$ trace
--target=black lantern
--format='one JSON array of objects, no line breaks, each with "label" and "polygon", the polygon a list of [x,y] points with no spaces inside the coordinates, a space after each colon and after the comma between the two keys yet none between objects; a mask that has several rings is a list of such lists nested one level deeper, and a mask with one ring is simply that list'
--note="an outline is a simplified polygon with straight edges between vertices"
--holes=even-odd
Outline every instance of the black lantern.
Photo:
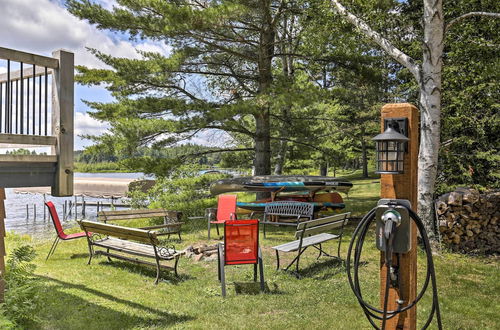
[{"label": "black lantern", "polygon": [[405,135],[401,134],[400,126],[397,120],[388,119],[386,130],[372,139],[376,142],[376,152],[377,156],[376,173],[383,174],[400,174],[404,172],[404,163],[405,143],[410,140]]}]

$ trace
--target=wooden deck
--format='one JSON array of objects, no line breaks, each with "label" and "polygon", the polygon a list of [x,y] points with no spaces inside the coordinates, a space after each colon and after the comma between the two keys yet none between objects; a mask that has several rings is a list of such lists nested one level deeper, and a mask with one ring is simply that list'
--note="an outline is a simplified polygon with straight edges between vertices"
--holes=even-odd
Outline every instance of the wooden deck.
[{"label": "wooden deck", "polygon": [[4,188],[50,186],[52,196],[73,196],[74,109],[74,54],[63,50],[53,51],[52,57],[33,54],[17,50],[0,47],[0,65],[8,70],[0,75],[0,148],[48,147],[48,155],[0,155],[0,304],[4,300],[4,283],[2,277],[5,270],[4,219]]},{"label": "wooden deck", "polygon": [[52,196],[73,196],[74,103],[74,57],[72,53],[60,50],[53,52],[51,57],[0,47],[0,64],[7,66],[7,72],[0,74],[0,148],[7,148],[11,149],[33,147],[47,147],[49,155],[0,155],[0,188],[51,186]]}]

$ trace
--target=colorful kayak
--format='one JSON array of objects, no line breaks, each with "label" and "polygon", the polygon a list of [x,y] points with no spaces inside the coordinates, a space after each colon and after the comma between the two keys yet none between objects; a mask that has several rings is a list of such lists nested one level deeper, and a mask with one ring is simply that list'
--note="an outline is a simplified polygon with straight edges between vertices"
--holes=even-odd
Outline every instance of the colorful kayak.
[{"label": "colorful kayak", "polygon": [[342,179],[324,176],[273,176],[257,176],[233,178],[219,180],[211,184],[210,191],[214,195],[231,192],[251,191],[256,192],[264,191],[271,192],[287,192],[310,191],[335,191],[347,193],[352,187],[352,183],[346,180]]}]

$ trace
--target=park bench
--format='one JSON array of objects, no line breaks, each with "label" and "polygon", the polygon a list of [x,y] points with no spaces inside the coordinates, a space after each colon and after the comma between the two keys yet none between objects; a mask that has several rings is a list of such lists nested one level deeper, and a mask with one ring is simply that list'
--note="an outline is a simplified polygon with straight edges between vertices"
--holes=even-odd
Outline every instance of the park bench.
[{"label": "park bench", "polygon": [[301,219],[313,220],[314,207],[312,203],[291,201],[278,201],[265,204],[264,215],[262,222],[264,237],[266,237],[266,225],[296,226],[298,225]]},{"label": "park bench", "polygon": [[[299,261],[302,254],[311,246],[320,251],[317,259],[323,255],[335,258],[335,256],[331,256],[322,249],[322,243],[335,239],[339,239],[336,258],[340,259],[340,249],[344,226],[347,224],[350,213],[344,213],[318,219],[301,222],[297,224],[295,236],[296,240],[276,246],[272,247],[276,252],[277,262],[277,270],[280,270],[280,265],[279,252],[297,252],[297,256],[292,261],[284,270],[288,270],[295,262],[296,266],[296,275],[298,278],[299,266]],[[339,229],[337,234],[333,234],[329,233],[334,229]]]},{"label": "park bench", "polygon": [[181,227],[183,223],[179,221],[182,216],[181,212],[162,209],[137,209],[133,210],[105,211],[98,212],[98,220],[101,222],[106,223],[114,221],[142,219],[158,217],[163,217],[163,224],[159,225],[139,228],[139,229],[150,230],[155,230],[157,235],[168,235],[169,238],[171,234],[177,234],[181,241]]},{"label": "park bench", "polygon": [[[160,280],[161,268],[173,270],[177,277],[177,267],[179,258],[182,253],[175,250],[174,246],[162,246],[155,231],[133,228],[82,220],[79,223],[82,229],[86,232],[89,250],[89,265],[94,255],[103,255],[108,257],[108,261],[112,258],[153,266],[156,266],[157,272],[155,284]],[[167,266],[161,262],[174,260],[174,267]],[[156,263],[141,259],[146,258],[154,259]],[[132,255],[132,258],[126,255]]]}]

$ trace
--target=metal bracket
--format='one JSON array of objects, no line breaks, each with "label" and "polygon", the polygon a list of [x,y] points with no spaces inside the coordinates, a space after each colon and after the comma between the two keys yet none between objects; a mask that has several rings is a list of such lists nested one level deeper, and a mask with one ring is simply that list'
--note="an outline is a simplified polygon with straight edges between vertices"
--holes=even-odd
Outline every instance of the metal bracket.
[{"label": "metal bracket", "polygon": [[[387,129],[389,122],[393,122],[397,123],[397,127],[393,127],[394,129],[403,135],[407,137],[409,137],[408,126],[408,118],[404,117],[400,117],[402,118],[384,118],[384,131]],[[408,142],[404,143],[404,152],[408,152]]]}]

